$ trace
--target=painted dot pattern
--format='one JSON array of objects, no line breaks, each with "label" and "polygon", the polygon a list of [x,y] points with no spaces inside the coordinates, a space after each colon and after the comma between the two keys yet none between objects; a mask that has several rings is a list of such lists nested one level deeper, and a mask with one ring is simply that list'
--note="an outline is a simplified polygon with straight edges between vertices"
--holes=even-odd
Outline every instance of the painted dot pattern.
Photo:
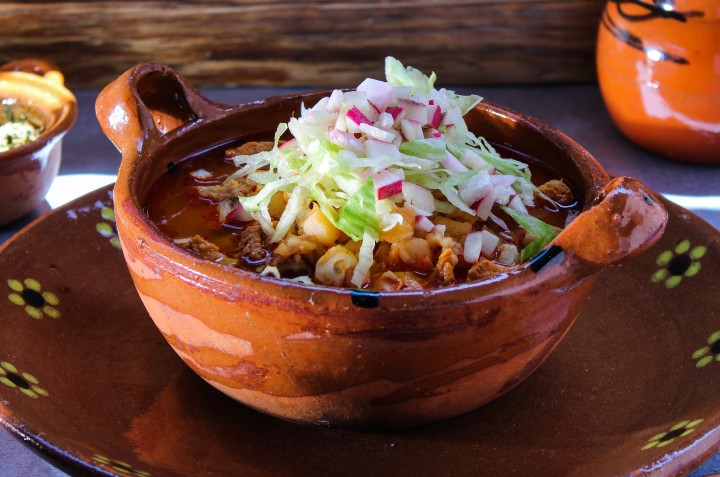
[{"label": "painted dot pattern", "polygon": [[656,263],[660,268],[652,275],[651,280],[655,283],[663,283],[668,290],[679,286],[684,278],[688,278],[696,276],[701,271],[701,264],[700,259],[704,257],[707,252],[707,247],[700,245],[693,246],[689,240],[683,240],[676,245],[674,249],[661,252],[656,259]]},{"label": "painted dot pattern", "polygon": [[45,317],[56,319],[60,317],[61,313],[56,307],[60,302],[59,298],[54,293],[47,291],[43,291],[41,284],[36,280],[32,278],[27,278],[22,281],[15,279],[8,279],[7,284],[11,292],[8,296],[8,300],[12,303],[23,308],[28,315],[35,319],[41,319]]}]

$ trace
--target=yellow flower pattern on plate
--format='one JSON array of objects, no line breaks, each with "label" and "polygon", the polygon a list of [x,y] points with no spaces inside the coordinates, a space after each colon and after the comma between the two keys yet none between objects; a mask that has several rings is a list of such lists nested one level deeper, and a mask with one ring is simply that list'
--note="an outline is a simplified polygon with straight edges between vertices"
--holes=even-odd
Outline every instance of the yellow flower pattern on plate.
[{"label": "yellow flower pattern on plate", "polygon": [[115,248],[120,249],[120,243],[115,224],[115,215],[112,207],[104,206],[101,209],[101,216],[104,221],[96,224],[96,229],[100,235],[110,239],[110,242]]},{"label": "yellow flower pattern on plate", "polygon": [[656,258],[656,263],[660,268],[651,277],[654,283],[664,282],[666,288],[671,289],[676,287],[680,284],[684,277],[692,277],[698,274],[701,268],[700,259],[707,253],[707,247],[703,246],[692,246],[690,240],[684,240],[676,245],[674,249],[664,251]]},{"label": "yellow flower pattern on plate", "polygon": [[24,394],[32,398],[37,398],[40,396],[48,396],[48,392],[39,385],[39,380],[31,374],[26,372],[20,372],[15,366],[3,360],[0,364],[0,383],[12,388],[17,388]]},{"label": "yellow flower pattern on plate", "polygon": [[13,304],[24,307],[25,312],[30,316],[36,319],[41,319],[45,316],[56,319],[60,317],[61,313],[56,307],[60,302],[58,298],[54,293],[47,291],[43,291],[39,282],[32,278],[26,278],[23,282],[15,279],[9,279],[7,283],[12,292],[7,297]]},{"label": "yellow flower pattern on plate", "polygon": [[698,425],[704,421],[704,419],[698,419],[691,422],[687,420],[677,423],[667,431],[656,435],[649,439],[647,444],[641,449],[644,450],[650,449],[655,447],[660,448],[669,445],[676,439],[680,437],[684,437],[692,433]]},{"label": "yellow flower pattern on plate", "polygon": [[99,454],[94,454],[93,459],[95,462],[123,475],[126,475],[140,477],[147,477],[151,476],[151,473],[142,470],[138,470],[134,468],[129,464],[125,462],[111,459]]}]

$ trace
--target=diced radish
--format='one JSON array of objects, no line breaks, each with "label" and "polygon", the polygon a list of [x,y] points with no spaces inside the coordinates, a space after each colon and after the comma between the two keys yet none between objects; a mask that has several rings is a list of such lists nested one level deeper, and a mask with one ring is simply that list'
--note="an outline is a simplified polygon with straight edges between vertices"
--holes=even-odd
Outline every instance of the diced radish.
[{"label": "diced radish", "polygon": [[394,132],[387,131],[362,122],[359,126],[360,131],[368,136],[368,138],[372,138],[389,143],[392,143],[397,136]]},{"label": "diced radish", "polygon": [[505,265],[512,265],[516,263],[518,259],[519,255],[518,251],[516,246],[511,244],[504,244],[500,246],[500,252],[496,260],[499,263]]},{"label": "diced radish", "polygon": [[475,263],[479,259],[482,249],[483,233],[478,231],[476,232],[469,233],[466,237],[463,249],[463,256],[465,260],[469,263]]},{"label": "diced radish", "polygon": [[422,129],[422,125],[417,121],[413,120],[405,119],[401,121],[401,129],[404,136],[407,141],[412,141],[422,139],[424,138],[424,134]]},{"label": "diced radish", "polygon": [[440,125],[443,115],[442,111],[439,105],[434,105],[427,108],[427,122],[432,128],[437,129]]},{"label": "diced radish", "polygon": [[355,106],[354,106],[346,113],[347,121],[355,124],[358,126],[364,124],[372,125],[373,123],[362,111]]},{"label": "diced radish", "polygon": [[393,106],[386,108],[385,112],[390,114],[394,121],[394,125],[397,126],[399,125],[401,120],[405,117],[404,108]]},{"label": "diced radish", "polygon": [[462,163],[471,169],[476,169],[481,168],[487,165],[487,162],[474,152],[468,149],[465,149],[460,159]]},{"label": "diced radish", "polygon": [[482,230],[482,255],[488,258],[492,258],[499,243],[499,238],[494,234],[486,230]]},{"label": "diced radish", "polygon": [[228,221],[234,221],[245,222],[254,220],[252,216],[248,212],[244,210],[243,206],[239,204],[229,212],[225,218]]},{"label": "diced radish", "polygon": [[432,231],[435,226],[428,218],[424,216],[418,215],[416,218],[415,228],[424,232],[428,233]]},{"label": "diced radish", "polygon": [[209,179],[213,177],[212,173],[204,169],[197,169],[199,170],[192,171],[190,174],[193,178],[197,180],[204,181]]},{"label": "diced radish", "polygon": [[521,197],[519,195],[515,195],[510,201],[508,205],[509,208],[517,211],[523,213],[527,214],[529,212],[528,211],[523,202]]},{"label": "diced radish", "polygon": [[483,221],[487,220],[491,212],[493,206],[495,202],[496,194],[495,189],[491,188],[489,193],[482,199],[476,209],[477,216]]},{"label": "diced radish", "polygon": [[391,143],[369,138],[364,143],[365,150],[367,158],[388,157],[392,162],[400,160],[401,154],[397,146]]},{"label": "diced radish", "polygon": [[373,182],[375,187],[377,200],[382,200],[391,196],[402,193],[402,185],[403,181],[402,178],[387,170],[384,170],[376,174],[373,174]]},{"label": "diced radish", "polygon": [[460,198],[468,205],[472,205],[487,196],[493,188],[489,175],[486,171],[481,171],[459,186],[458,190]]},{"label": "diced radish", "polygon": [[366,93],[368,101],[380,112],[384,111],[390,103],[393,98],[394,93],[393,86],[389,83],[369,78],[367,78],[357,87],[357,91],[362,91]]},{"label": "diced radish", "polygon": [[398,106],[402,107],[405,111],[405,115],[406,119],[418,121],[422,127],[427,124],[428,118],[427,106],[423,104],[412,100],[400,99],[398,101]]},{"label": "diced radish", "polygon": [[387,113],[388,112],[384,112],[380,114],[379,119],[375,122],[374,126],[384,130],[391,130],[394,125],[394,119],[391,114]]},{"label": "diced radish", "polygon": [[434,198],[431,191],[426,188],[411,182],[403,181],[403,195],[407,204],[419,208],[424,211],[429,212],[433,212],[435,207]]},{"label": "diced radish", "polygon": [[342,106],[343,102],[343,92],[340,90],[334,90],[330,96],[326,107],[328,111],[333,112],[338,112]]},{"label": "diced radish", "polygon": [[511,175],[493,174],[490,178],[493,185],[498,186],[502,186],[506,187],[510,186],[517,180],[516,176]]},{"label": "diced radish", "polygon": [[353,136],[337,129],[333,129],[328,134],[329,140],[334,144],[340,147],[354,152],[358,154],[362,154],[366,151],[363,143]]},{"label": "diced radish", "polygon": [[437,138],[442,137],[442,133],[436,129],[432,128],[424,128],[423,131],[424,138]]},{"label": "diced radish", "polygon": [[442,164],[447,170],[458,173],[467,172],[468,168],[461,163],[453,154],[446,150],[446,159],[441,162]]},{"label": "diced radish", "polygon": [[296,138],[291,138],[283,143],[277,148],[280,150],[288,149],[296,146],[297,141]]},{"label": "diced radish", "polygon": [[358,109],[369,119],[371,123],[378,119],[379,113],[375,107],[368,101],[366,92],[360,91],[350,91],[344,93],[344,104],[348,109],[352,109],[352,107],[356,107]]}]

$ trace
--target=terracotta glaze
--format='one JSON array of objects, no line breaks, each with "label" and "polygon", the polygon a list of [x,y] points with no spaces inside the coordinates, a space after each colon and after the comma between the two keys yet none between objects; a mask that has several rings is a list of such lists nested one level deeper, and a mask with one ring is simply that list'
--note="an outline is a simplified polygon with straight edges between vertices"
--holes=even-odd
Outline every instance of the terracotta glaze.
[{"label": "terracotta glaze", "polygon": [[540,256],[523,266],[486,281],[417,292],[382,293],[304,285],[265,277],[204,260],[176,245],[156,228],[143,211],[146,195],[154,180],[176,161],[243,137],[271,136],[279,122],[287,121],[303,102],[309,106],[323,96],[322,92],[283,96],[238,106],[223,106],[207,100],[172,69],[150,63],[131,69],[103,90],[95,105],[102,129],[124,155],[114,192],[117,229],[125,258],[140,297],[160,331],[180,357],[207,382],[228,395],[258,410],[287,419],[331,426],[397,428],[433,422],[465,413],[509,391],[530,375],[550,354],[574,322],[599,270],[642,252],[662,236],[667,212],[648,190],[632,178],[610,180],[591,155],[561,133],[532,119],[497,105],[482,103],[467,115],[468,128],[490,140],[513,147],[535,157],[546,158],[573,186],[585,210]]},{"label": "terracotta glaze", "polygon": [[598,80],[609,112],[619,129],[630,139],[644,148],[675,160],[709,164],[720,164],[720,4],[715,0],[609,0],[603,14],[598,36],[597,51]]},{"label": "terracotta glaze", "polygon": [[73,125],[77,116],[77,106],[75,96],[63,86],[63,76],[55,66],[46,61],[37,59],[24,59],[11,62],[0,67],[0,100],[16,100],[43,120],[45,127],[43,133],[34,141],[0,153],[0,225],[8,223],[28,213],[42,202],[58,171],[61,159],[61,139]]},{"label": "terracotta glaze", "polygon": [[599,275],[575,325],[544,364],[514,390],[476,410],[443,422],[397,431],[354,430],[301,425],[274,418],[241,405],[211,387],[180,361],[152,322],[137,293],[112,229],[112,188],[105,187],[45,215],[0,246],[0,389],[0,424],[24,444],[75,476],[198,477],[236,476],[291,477],[313,476],[594,477],[619,476],[652,477],[683,477],[720,448],[720,402],[715,398],[720,377],[720,295],[716,278],[720,275],[720,232],[689,211],[665,201],[670,217],[663,237],[649,251]]}]

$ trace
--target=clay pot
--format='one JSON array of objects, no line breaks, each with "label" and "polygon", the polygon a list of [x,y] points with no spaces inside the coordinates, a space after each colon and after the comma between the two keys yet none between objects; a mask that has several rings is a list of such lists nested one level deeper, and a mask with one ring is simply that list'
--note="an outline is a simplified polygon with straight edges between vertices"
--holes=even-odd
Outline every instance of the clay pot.
[{"label": "clay pot", "polygon": [[667,218],[664,208],[634,179],[618,178],[611,182],[595,160],[582,148],[556,130],[498,105],[482,103],[467,116],[469,128],[489,139],[552,161],[551,166],[562,172],[578,194],[585,210],[542,255],[516,270],[489,281],[418,292],[380,293],[306,285],[278,280],[210,262],[189,253],[159,231],[142,210],[151,184],[176,161],[242,137],[271,137],[279,122],[288,120],[303,102],[309,106],[328,92],[281,96],[238,106],[223,106],[207,100],[168,67],[150,64],[132,68],[104,89],[95,106],[103,130],[124,155],[114,191],[117,225],[125,258],[138,292],[153,321],[181,358],[197,373],[216,388],[253,408],[290,420],[326,425],[389,428],[429,423],[467,412],[505,393],[529,376],[547,357],[572,325],[598,271],[645,249],[661,236]]},{"label": "clay pot", "polygon": [[37,139],[27,144],[16,147],[0,154],[0,225],[8,223],[30,212],[42,202],[59,170],[61,158],[61,139],[70,129],[77,117],[77,106],[75,96],[63,86],[63,76],[54,65],[40,59],[24,59],[5,64],[0,69],[0,99],[13,101],[44,123],[45,130]]},{"label": "clay pot", "polygon": [[641,1],[609,0],[603,14],[598,36],[597,51],[598,80],[610,115],[622,133],[642,147],[675,160],[720,165],[720,70],[717,65],[720,54],[720,11],[717,0],[647,0]]}]

